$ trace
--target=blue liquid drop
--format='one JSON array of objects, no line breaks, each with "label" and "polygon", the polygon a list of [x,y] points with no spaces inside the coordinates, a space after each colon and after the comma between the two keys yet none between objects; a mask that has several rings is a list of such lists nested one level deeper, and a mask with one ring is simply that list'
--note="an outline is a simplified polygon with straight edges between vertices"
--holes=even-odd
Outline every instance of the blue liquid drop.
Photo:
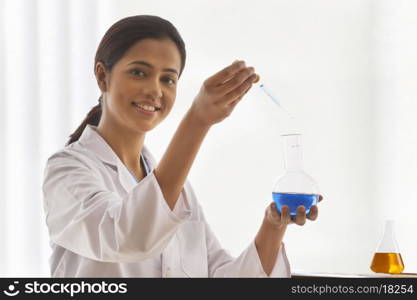
[{"label": "blue liquid drop", "polygon": [[315,205],[318,200],[318,194],[312,194],[290,193],[272,193],[273,199],[277,207],[277,209],[280,213],[283,205],[287,205],[290,210],[290,216],[296,216],[297,212],[297,208],[301,205],[305,207],[307,216],[309,214],[311,206]]}]

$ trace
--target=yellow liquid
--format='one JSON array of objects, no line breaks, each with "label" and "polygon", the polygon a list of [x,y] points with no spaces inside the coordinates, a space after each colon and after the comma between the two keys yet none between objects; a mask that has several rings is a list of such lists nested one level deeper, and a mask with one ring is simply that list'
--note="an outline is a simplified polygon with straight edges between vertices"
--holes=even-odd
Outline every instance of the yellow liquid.
[{"label": "yellow liquid", "polygon": [[401,274],[404,269],[404,266],[401,255],[400,253],[375,253],[370,267],[373,272],[377,273]]}]

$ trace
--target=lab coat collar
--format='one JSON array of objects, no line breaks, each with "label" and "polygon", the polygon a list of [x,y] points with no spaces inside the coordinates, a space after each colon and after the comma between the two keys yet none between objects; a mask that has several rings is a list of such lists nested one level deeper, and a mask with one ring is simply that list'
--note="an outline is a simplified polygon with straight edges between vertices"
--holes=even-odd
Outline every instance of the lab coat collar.
[{"label": "lab coat collar", "polygon": [[[93,153],[102,161],[107,164],[117,167],[118,177],[119,180],[124,189],[128,192],[132,191],[131,190],[137,183],[133,176],[129,171],[110,146],[100,135],[96,130],[97,127],[92,125],[87,125],[82,134],[78,142],[85,148],[89,150]],[[153,169],[153,159],[148,158],[149,152],[144,145],[143,154],[148,163],[150,168]]]},{"label": "lab coat collar", "polygon": [[120,160],[111,147],[107,143],[100,135],[97,131],[96,132],[97,127],[92,125],[87,125],[79,139],[79,143],[85,148],[86,148],[92,152],[101,160],[106,163],[114,166],[118,166],[118,160]]}]

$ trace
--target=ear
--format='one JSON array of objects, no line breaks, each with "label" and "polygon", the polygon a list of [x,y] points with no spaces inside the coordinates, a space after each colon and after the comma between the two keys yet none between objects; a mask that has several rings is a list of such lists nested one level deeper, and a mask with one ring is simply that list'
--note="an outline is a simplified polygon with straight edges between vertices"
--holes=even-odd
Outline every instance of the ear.
[{"label": "ear", "polygon": [[98,85],[102,93],[107,91],[109,75],[105,68],[104,64],[100,61],[96,63],[95,70],[95,74]]}]

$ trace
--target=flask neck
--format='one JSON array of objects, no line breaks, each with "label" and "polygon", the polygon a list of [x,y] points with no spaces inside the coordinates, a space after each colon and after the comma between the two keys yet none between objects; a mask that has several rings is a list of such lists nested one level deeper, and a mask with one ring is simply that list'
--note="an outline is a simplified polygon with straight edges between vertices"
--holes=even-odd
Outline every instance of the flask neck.
[{"label": "flask neck", "polygon": [[297,135],[288,135],[284,136],[284,145],[285,149],[284,153],[285,163],[285,167],[287,171],[299,171],[303,170],[303,158],[301,140],[301,135]]},{"label": "flask neck", "polygon": [[394,222],[392,221],[386,221],[385,224],[384,233],[384,237],[390,238],[394,237]]},{"label": "flask neck", "polygon": [[378,252],[397,253],[399,253],[399,248],[396,240],[395,235],[394,221],[390,220],[389,220],[385,222],[385,224],[383,236],[378,248]]}]

